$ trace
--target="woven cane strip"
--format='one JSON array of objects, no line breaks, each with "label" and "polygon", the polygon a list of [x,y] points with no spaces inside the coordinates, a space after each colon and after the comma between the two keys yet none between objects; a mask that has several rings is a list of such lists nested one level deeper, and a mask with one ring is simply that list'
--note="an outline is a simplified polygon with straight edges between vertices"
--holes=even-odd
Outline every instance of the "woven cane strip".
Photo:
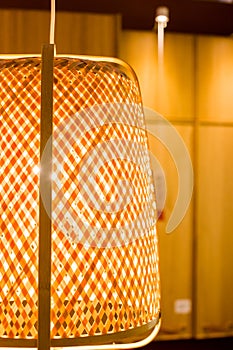
[{"label": "woven cane strip", "polygon": [[[53,300],[52,317],[52,337],[75,337],[111,333],[126,330],[146,324],[158,316],[159,308],[158,265],[155,237],[156,233],[153,221],[154,209],[148,158],[142,150],[147,149],[147,141],[137,86],[126,77],[115,70],[106,70],[104,65],[94,63],[80,64],[70,61],[57,72],[55,66],[55,72],[59,77],[60,85],[55,88],[55,101],[54,160],[53,208],[54,212],[53,255],[54,263],[52,267],[53,274],[52,289]],[[131,183],[131,201],[125,206],[125,197],[130,189],[124,186],[127,181]],[[62,94],[59,90],[65,84],[65,99],[61,105]],[[98,168],[98,158],[104,159]],[[144,220],[136,220],[141,214]],[[124,232],[125,225],[131,227]],[[142,213],[146,206],[149,211]],[[148,224],[143,230],[144,221]],[[124,242],[125,237],[129,243]]]},{"label": "woven cane strip", "polygon": [[[104,141],[104,144],[89,163],[91,150],[95,145],[95,140],[100,138],[99,133],[94,132],[94,137],[90,143],[90,137],[88,141],[92,147],[88,146],[86,150],[81,150],[80,147],[72,147],[73,152],[69,154],[69,150],[67,149],[67,156],[64,162],[64,171],[62,175],[58,168],[62,163],[62,158],[61,153],[64,151],[65,143],[61,137],[61,133],[59,133],[59,143],[55,143],[62,152],[56,151],[58,159],[57,168],[53,173],[64,177],[64,181],[60,182],[60,188],[54,184],[56,186],[54,200],[54,212],[61,222],[65,222],[65,228],[67,233],[75,238],[75,234],[72,229],[72,224],[66,220],[67,215],[67,211],[73,211],[73,216],[77,217],[77,211],[80,213],[84,221],[88,222],[88,226],[93,226],[110,229],[120,228],[129,222],[135,221],[145,204],[147,197],[148,186],[146,177],[139,165],[132,164],[129,160],[120,158],[123,153],[123,146],[128,146],[125,151],[129,159],[136,159],[135,150],[132,145],[136,143],[137,137],[133,144],[129,142],[130,134],[133,134],[134,129],[126,127],[128,132],[126,138],[128,145],[124,143],[122,144],[117,143],[117,150],[112,150],[115,142],[109,148],[110,139],[117,140],[121,131],[116,125],[105,128],[105,134],[100,130],[101,139]],[[96,174],[94,183],[92,182],[91,177],[93,170],[100,157],[104,158],[104,162]],[[75,164],[80,152],[88,160],[81,170],[80,164]],[[82,227],[82,233],[85,237],[85,242],[92,241],[90,235],[91,231]],[[105,244],[109,243],[113,245],[107,232]],[[116,235],[116,239],[119,239],[119,232],[115,231]],[[130,238],[130,230],[128,229],[127,234]],[[84,133],[84,137],[81,140],[81,144],[86,137]],[[125,183],[130,182],[130,188]],[[85,191],[81,188],[84,183]],[[79,200],[79,193],[83,194]],[[105,208],[106,203],[108,207],[106,212]],[[133,193],[129,196],[130,189]],[[144,213],[144,221],[147,217]],[[82,198],[87,202],[83,203]],[[96,241],[96,236],[92,239]],[[124,131],[123,126],[120,127]],[[119,210],[122,206],[123,210]],[[112,235],[111,239],[115,237]]]},{"label": "woven cane strip", "polygon": [[[69,249],[70,255],[68,262],[82,257],[83,264],[80,263],[80,271],[75,267],[76,273],[72,275],[72,270],[69,264],[65,264],[66,258],[61,259],[61,252],[56,260],[62,273],[56,278],[56,282],[53,286],[54,290],[54,301],[57,307],[53,308],[52,313],[52,318],[57,320],[53,329],[53,335],[64,337],[78,336],[87,334],[92,335],[123,330],[141,325],[150,321],[158,311],[158,272],[156,268],[157,261],[150,256],[156,256],[154,237],[150,236],[144,240],[136,241],[129,246],[121,248],[115,248],[112,252],[111,250],[91,249],[80,254],[76,253],[78,246],[70,244],[65,247]],[[66,281],[60,279],[63,273],[66,277]],[[74,282],[78,284],[74,289]],[[69,279],[67,275],[74,276]],[[54,315],[57,309],[58,314]]]},{"label": "woven cane strip", "polygon": [[0,195],[1,217],[0,248],[0,336],[13,337],[36,337],[37,333],[36,327],[37,323],[37,273],[38,233],[38,173],[37,169],[39,164],[39,100],[40,92],[39,71],[34,63],[29,65],[11,64],[8,69],[7,64],[1,64],[0,84],[1,96],[0,127],[1,133],[0,148],[1,152],[0,165]]},{"label": "woven cane strip", "polygon": [[[157,317],[159,310],[158,266],[155,237],[156,233],[151,216],[154,211],[150,179],[147,175],[149,168],[148,157],[143,157],[142,149],[147,148],[147,142],[137,85],[116,69],[107,64],[79,60],[55,59],[54,117],[54,168],[53,203],[54,211],[52,265],[52,286],[51,337],[74,337],[110,333],[142,325]],[[39,120],[40,84],[40,59],[23,59],[13,62],[1,62],[0,86],[2,94],[0,127],[1,135],[6,135],[1,141],[1,188],[0,201],[2,206],[0,243],[1,247],[0,271],[1,275],[0,314],[0,336],[15,337],[36,337],[37,320],[38,192],[38,175],[36,171],[39,161]],[[98,141],[102,141],[101,145],[107,159],[100,167],[95,179],[98,190],[105,202],[110,203],[110,211],[106,211],[103,207],[94,208],[100,202],[94,194],[90,201],[81,190],[87,204],[78,199],[80,187],[76,180],[82,183],[86,179],[84,169],[91,174],[93,170],[87,166],[89,154],[97,160],[101,147],[98,150]],[[79,221],[88,223],[88,229],[81,232],[81,242],[65,213],[72,213],[71,217],[77,217],[81,210],[83,215]],[[122,185],[130,179],[132,183],[131,200],[126,210],[117,210],[115,202],[124,207],[124,197],[128,192]],[[120,231],[125,223],[131,224],[131,236],[127,237],[128,241],[127,245],[123,245],[126,232],[121,236]],[[100,239],[100,247],[94,245],[109,228],[114,228],[111,232],[111,248],[107,247],[109,240]],[[134,223],[146,205],[150,212],[140,220],[134,233]],[[126,147],[128,156],[124,160],[120,156]],[[142,157],[142,161],[139,165],[134,160],[137,155]],[[149,224],[143,231],[140,223],[145,221]],[[91,231],[95,235],[90,239]],[[89,228],[95,227],[93,232]]]}]

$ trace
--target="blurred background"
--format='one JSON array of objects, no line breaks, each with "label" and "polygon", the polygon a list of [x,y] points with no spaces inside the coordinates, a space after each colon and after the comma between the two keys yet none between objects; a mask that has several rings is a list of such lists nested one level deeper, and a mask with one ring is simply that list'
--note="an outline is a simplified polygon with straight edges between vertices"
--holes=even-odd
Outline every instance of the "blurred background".
[{"label": "blurred background", "polygon": [[[166,234],[166,225],[173,210],[179,189],[179,182],[176,165],[169,152],[155,137],[150,140],[151,151],[161,164],[166,178],[167,193],[165,205],[158,222],[162,300],[162,328],[156,340],[171,341],[175,340],[233,338],[233,82],[233,1],[221,1],[205,0],[199,1],[181,0],[171,1],[133,0],[121,1],[109,0],[59,1],[57,3],[56,32],[56,40],[57,53],[114,56],[122,59],[131,65],[138,77],[144,106],[162,115],[176,128],[189,151],[194,171],[194,188],[191,203],[180,224],[170,233]],[[50,1],[21,1],[0,1],[0,54],[13,53],[40,53],[42,43],[48,42]],[[155,20],[157,6],[166,6],[169,10],[169,21],[165,30],[163,62],[158,60],[158,35]],[[146,116],[149,130],[156,128],[156,119],[149,112]]]}]

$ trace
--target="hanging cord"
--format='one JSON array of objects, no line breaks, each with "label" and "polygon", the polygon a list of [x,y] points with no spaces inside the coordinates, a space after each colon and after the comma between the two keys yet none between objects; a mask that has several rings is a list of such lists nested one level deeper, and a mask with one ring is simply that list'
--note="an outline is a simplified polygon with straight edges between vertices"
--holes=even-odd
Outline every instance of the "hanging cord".
[{"label": "hanging cord", "polygon": [[55,42],[55,13],[56,9],[55,4],[56,0],[51,0],[51,10],[50,27],[50,44],[54,44]]}]

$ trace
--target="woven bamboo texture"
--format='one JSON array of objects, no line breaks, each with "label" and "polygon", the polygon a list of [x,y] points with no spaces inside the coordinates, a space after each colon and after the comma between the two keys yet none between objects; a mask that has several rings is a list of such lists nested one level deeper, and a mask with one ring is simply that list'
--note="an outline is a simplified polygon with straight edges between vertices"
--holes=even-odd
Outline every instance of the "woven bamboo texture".
[{"label": "woven bamboo texture", "polygon": [[[139,327],[158,318],[160,304],[155,200],[145,126],[138,84],[113,64],[88,60],[65,58],[56,58],[54,62],[54,111],[52,192],[53,196],[52,231],[51,338],[71,338],[110,334]],[[29,339],[36,339],[38,332],[38,253],[39,215],[40,122],[41,58],[26,58],[14,60],[5,60],[0,63],[0,129],[1,133],[0,148],[0,206],[1,210],[0,227],[0,337]]]}]

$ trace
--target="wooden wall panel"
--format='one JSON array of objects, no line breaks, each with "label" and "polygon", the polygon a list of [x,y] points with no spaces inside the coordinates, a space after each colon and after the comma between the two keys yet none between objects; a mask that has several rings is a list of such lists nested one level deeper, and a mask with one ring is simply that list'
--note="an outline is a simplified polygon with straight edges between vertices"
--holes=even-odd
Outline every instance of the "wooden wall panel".
[{"label": "wooden wall panel", "polygon": [[[193,317],[191,309],[195,309],[197,323],[195,336],[202,337],[233,335],[233,286],[232,282],[233,258],[233,206],[233,183],[232,179],[233,167],[232,157],[233,139],[233,38],[199,36],[165,33],[164,67],[159,70],[157,56],[157,36],[155,32],[133,31],[119,31],[120,17],[84,14],[58,13],[57,18],[56,35],[57,53],[66,53],[118,56],[130,64],[134,69],[139,79],[144,105],[157,111],[174,123],[184,139],[191,154],[197,157],[195,192],[197,196],[197,206],[191,205],[183,220],[174,232],[169,235],[165,233],[165,228],[175,203],[178,183],[175,165],[166,149],[154,139],[150,140],[152,149],[164,169],[167,183],[167,196],[165,208],[158,225],[160,240],[160,256],[162,291],[162,327],[159,337],[163,339],[171,339],[191,337]],[[0,53],[40,53],[42,43],[48,41],[49,29],[49,13],[41,11],[32,11],[0,10],[1,29],[0,34]],[[197,249],[195,253],[198,278],[194,279],[192,263],[193,251],[193,217],[197,225],[196,239]],[[194,288],[197,293],[197,299],[193,299],[194,305],[189,304]]]},{"label": "wooden wall panel", "polygon": [[[116,56],[117,48],[117,40],[121,18],[117,15],[110,15],[79,13],[67,12],[58,12],[56,16],[55,38],[57,53],[94,55]],[[49,37],[50,14],[48,11],[30,10],[26,11],[22,10],[0,10],[0,20],[1,24],[0,39],[0,53],[35,53],[40,54],[42,44],[48,43]]]},{"label": "wooden wall panel", "polygon": [[182,121],[193,120],[194,116],[194,101],[193,97],[194,91],[194,47],[193,45],[194,39],[192,35],[171,34],[165,32],[164,61],[164,67],[158,67],[157,46],[157,36],[155,32],[127,31],[122,31],[120,36],[118,56],[129,63],[133,68],[138,76],[141,88],[144,105],[154,109],[170,120],[177,120]]},{"label": "wooden wall panel", "polygon": [[162,90],[163,96],[162,114],[170,120],[191,121],[194,119],[194,75],[194,37],[191,35],[187,35],[177,34],[173,35],[167,33],[165,36],[164,59],[164,89]]},{"label": "wooden wall panel", "polygon": [[233,127],[205,126],[201,126],[199,132],[198,175],[198,181],[196,186],[198,198],[197,225],[197,280],[197,337],[226,336],[233,336],[233,182],[232,178],[233,168],[233,159],[232,155],[233,143]]},{"label": "wooden wall panel", "polygon": [[139,80],[143,101],[145,106],[156,109],[156,88],[157,74],[156,59],[157,61],[156,52],[156,37],[155,33],[146,31],[127,31],[129,30],[120,32],[120,37],[118,49],[118,56],[132,66],[136,73]]},{"label": "wooden wall panel", "polygon": [[199,120],[219,123],[224,122],[233,122],[233,38],[199,36],[197,39],[196,55],[197,55],[196,69],[197,89],[197,99],[196,104],[197,116]]},{"label": "wooden wall panel", "polygon": [[[159,244],[161,282],[161,296],[162,324],[158,339],[170,339],[191,338],[192,334],[192,246],[193,224],[193,208],[191,203],[179,226],[172,232],[167,235],[166,230],[167,224],[174,207],[178,192],[178,176],[176,166],[168,151],[156,137],[150,136],[150,148],[153,155],[160,163],[166,179],[166,190],[167,190],[165,207],[158,222]],[[191,154],[193,151],[193,128],[189,126],[176,125],[176,128],[185,142]],[[157,125],[149,122],[148,129],[153,136],[156,132]],[[155,183],[161,186],[161,179],[158,183],[158,177],[155,170]],[[167,132],[165,127],[163,132]]]}]

